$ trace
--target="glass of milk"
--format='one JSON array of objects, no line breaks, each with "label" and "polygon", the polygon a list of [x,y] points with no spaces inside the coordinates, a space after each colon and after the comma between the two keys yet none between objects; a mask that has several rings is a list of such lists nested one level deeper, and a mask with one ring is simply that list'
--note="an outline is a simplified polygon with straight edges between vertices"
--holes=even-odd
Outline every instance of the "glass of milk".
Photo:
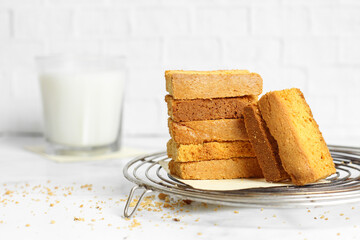
[{"label": "glass of milk", "polygon": [[39,69],[39,78],[42,97],[44,118],[44,134],[48,144],[46,153],[58,155],[97,155],[118,150],[120,146],[122,104],[123,100],[123,92],[125,77],[125,59],[122,57],[108,56],[50,56],[46,57],[38,57],[37,62]]}]

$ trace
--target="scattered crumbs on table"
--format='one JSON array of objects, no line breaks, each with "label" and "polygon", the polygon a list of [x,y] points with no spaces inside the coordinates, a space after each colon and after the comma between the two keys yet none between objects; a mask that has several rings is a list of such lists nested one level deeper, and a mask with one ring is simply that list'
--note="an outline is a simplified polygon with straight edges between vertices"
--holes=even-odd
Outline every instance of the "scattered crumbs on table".
[{"label": "scattered crumbs on table", "polygon": [[132,230],[133,228],[141,226],[141,224],[135,219],[133,219],[133,220],[129,226],[129,229]]}]

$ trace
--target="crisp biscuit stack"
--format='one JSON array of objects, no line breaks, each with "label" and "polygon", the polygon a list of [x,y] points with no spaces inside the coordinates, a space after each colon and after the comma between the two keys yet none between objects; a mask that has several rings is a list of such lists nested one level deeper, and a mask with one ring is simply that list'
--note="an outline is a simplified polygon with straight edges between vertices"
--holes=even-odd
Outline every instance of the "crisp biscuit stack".
[{"label": "crisp biscuit stack", "polygon": [[168,156],[173,159],[169,162],[170,173],[184,179],[226,179],[248,177],[259,177],[263,176],[245,128],[244,120],[242,116],[244,108],[248,105],[256,102],[262,91],[262,79],[258,74],[243,70],[219,71],[165,71],[166,89],[169,93],[165,98],[168,105],[169,118],[168,122],[171,138],[167,145]]}]

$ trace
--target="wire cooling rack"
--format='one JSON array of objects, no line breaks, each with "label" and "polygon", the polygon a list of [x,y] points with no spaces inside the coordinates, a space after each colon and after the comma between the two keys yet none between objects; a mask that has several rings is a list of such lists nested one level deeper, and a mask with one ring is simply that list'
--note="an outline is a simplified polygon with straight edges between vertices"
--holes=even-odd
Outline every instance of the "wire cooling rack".
[{"label": "wire cooling rack", "polygon": [[[286,186],[266,188],[256,188],[231,191],[213,191],[196,189],[178,181],[167,174],[165,170],[160,166],[159,161],[163,160],[170,161],[165,152],[157,153],[139,157],[127,163],[123,170],[124,176],[130,181],[136,184],[130,191],[124,210],[124,217],[131,217],[138,207],[146,194],[154,191],[164,193],[186,199],[216,204],[241,207],[256,207],[289,208],[343,204],[358,201],[360,201],[360,148],[334,145],[328,145],[335,164],[337,172],[331,176],[327,178],[328,182],[319,184],[311,184],[304,186]],[[129,208],[131,203],[137,190],[142,190],[139,198],[134,208]]]}]

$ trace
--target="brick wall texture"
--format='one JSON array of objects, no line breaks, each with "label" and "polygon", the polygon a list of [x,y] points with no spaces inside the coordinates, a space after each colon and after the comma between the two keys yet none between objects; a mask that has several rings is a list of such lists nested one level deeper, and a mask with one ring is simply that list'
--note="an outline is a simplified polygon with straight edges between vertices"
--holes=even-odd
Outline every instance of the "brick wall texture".
[{"label": "brick wall texture", "polygon": [[348,0],[147,0],[0,0],[0,133],[29,132],[42,132],[42,109],[34,57],[60,53],[111,54],[126,55],[128,75],[124,110],[123,131],[126,136],[167,136],[167,112],[164,100],[165,92],[164,69],[248,69],[261,74],[264,80],[264,92],[298,86],[303,92],[328,143],[360,145],[360,1]]}]

